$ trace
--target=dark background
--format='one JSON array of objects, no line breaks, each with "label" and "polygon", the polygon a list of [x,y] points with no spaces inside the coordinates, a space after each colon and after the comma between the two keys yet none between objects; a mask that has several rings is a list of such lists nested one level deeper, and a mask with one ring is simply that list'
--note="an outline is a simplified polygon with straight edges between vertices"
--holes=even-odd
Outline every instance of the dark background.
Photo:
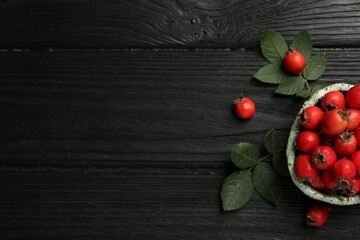
[{"label": "dark background", "polygon": [[[256,0],[199,0],[96,0],[92,1],[78,0],[0,0],[0,239],[292,239],[344,239],[360,235],[359,206],[334,207],[327,225],[320,229],[306,228],[304,219],[305,211],[314,201],[302,194],[287,177],[283,178],[281,206],[275,207],[265,202],[255,193],[243,210],[228,213],[222,212],[219,197],[220,187],[226,176],[235,170],[229,156],[231,145],[241,141],[247,141],[261,146],[265,133],[273,127],[279,131],[284,146],[291,124],[304,100],[274,95],[274,86],[260,83],[251,77],[266,62],[259,53],[259,41],[266,28],[272,28],[283,34],[288,41],[305,28],[310,31],[317,52],[326,52],[328,57],[326,72],[319,82],[336,82],[359,83],[360,71],[360,1],[347,0],[264,1]],[[242,93],[253,98],[257,106],[257,114],[249,121],[238,121],[232,113],[232,101]]]}]

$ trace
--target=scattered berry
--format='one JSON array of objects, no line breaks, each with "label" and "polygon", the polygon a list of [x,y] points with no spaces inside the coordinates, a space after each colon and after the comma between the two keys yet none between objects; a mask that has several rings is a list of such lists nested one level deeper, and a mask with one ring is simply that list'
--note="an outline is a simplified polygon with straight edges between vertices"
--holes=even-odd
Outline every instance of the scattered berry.
[{"label": "scattered berry", "polygon": [[306,62],[305,58],[300,52],[293,50],[289,49],[283,59],[283,66],[287,72],[294,74],[298,74],[302,72],[305,66]]},{"label": "scattered berry", "polygon": [[321,205],[315,205],[311,207],[307,212],[306,218],[308,226],[320,227],[321,226],[325,224],[328,218],[329,212],[329,211],[328,207]]},{"label": "scattered berry", "polygon": [[249,119],[253,117],[256,111],[256,107],[253,101],[249,98],[248,98],[244,97],[246,98],[241,98],[237,99],[234,101],[235,107],[235,115],[241,119]]}]

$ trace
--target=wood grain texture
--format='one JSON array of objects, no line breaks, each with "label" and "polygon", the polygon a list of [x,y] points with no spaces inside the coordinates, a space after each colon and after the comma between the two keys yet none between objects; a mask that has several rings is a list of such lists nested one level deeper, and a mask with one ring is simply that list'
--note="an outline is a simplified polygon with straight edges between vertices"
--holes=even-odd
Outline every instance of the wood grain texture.
[{"label": "wood grain texture", "polygon": [[[0,125],[0,155],[4,167],[28,166],[71,167],[144,167],[151,166],[184,168],[191,167],[229,167],[229,152],[231,145],[239,141],[246,141],[261,144],[266,131],[272,128],[279,130],[284,146],[292,122],[303,100],[273,95],[274,86],[260,83],[252,78],[252,74],[265,63],[262,57],[255,51],[221,51],[217,50],[195,51],[125,51],[104,51],[4,52],[0,53],[0,105],[3,110]],[[325,49],[329,57],[326,73],[320,82],[343,82],[356,83],[360,72],[358,68],[360,52],[353,49]],[[257,105],[257,113],[251,121],[241,121],[235,118],[232,109],[232,100],[242,94],[252,97]]]},{"label": "wood grain texture", "polygon": [[[335,239],[339,237],[349,238],[360,234],[358,218],[360,207],[334,208],[326,229],[306,229],[303,221],[305,209],[313,202],[296,189],[289,178],[284,178],[282,204],[276,209],[255,196],[243,210],[231,213],[221,212],[219,194],[221,183],[234,169],[229,158],[230,145],[240,141],[247,141],[260,145],[267,130],[273,128],[279,129],[282,145],[285,145],[288,132],[302,100],[274,95],[274,87],[254,80],[251,76],[265,61],[257,51],[205,50],[126,50],[108,51],[90,50],[82,51],[65,50],[61,51],[0,51],[0,107],[2,111],[0,122],[0,217],[0,239],[102,239],[250,239]],[[345,81],[351,83],[358,83],[360,49],[317,49],[327,52],[329,61],[326,72],[321,81],[330,82]],[[241,92],[252,97],[257,105],[257,115],[249,121],[238,121],[232,113],[232,102]]]},{"label": "wood grain texture", "polygon": [[335,239],[338,235],[345,239],[352,239],[360,233],[357,217],[360,207],[354,206],[344,208],[334,207],[326,227],[319,229],[309,229],[304,226],[304,212],[313,202],[308,199],[288,181],[284,182],[281,206],[276,208],[264,202],[255,194],[245,208],[240,211],[225,213],[221,211],[218,194],[224,175],[229,172],[210,170],[214,173],[181,173],[136,175],[104,171],[87,173],[78,171],[69,172],[39,171],[1,173],[0,178],[0,188],[2,195],[0,202],[0,230],[1,239],[104,239],[260,239]]},{"label": "wood grain texture", "polygon": [[210,0],[205,1],[185,0],[172,1],[150,0],[121,1],[111,0],[99,0],[93,1],[75,0],[71,1],[63,0],[0,0],[0,48],[122,48],[127,47],[136,48],[157,47],[167,48],[171,47],[222,48],[226,47],[237,48],[252,48],[258,46],[258,42],[265,29],[273,28],[281,32],[289,40],[301,30],[305,28],[309,29],[312,35],[316,46],[359,46],[358,36],[360,32],[360,3],[355,0],[345,0],[321,1],[313,0],[299,1],[293,0],[289,1],[233,0],[222,1]]}]

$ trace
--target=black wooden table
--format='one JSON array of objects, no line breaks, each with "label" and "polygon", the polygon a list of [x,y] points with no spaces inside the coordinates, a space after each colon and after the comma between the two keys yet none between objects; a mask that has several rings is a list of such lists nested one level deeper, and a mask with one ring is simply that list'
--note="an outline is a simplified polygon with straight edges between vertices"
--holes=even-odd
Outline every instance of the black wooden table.
[{"label": "black wooden table", "polygon": [[[0,0],[0,140],[0,239],[346,239],[360,235],[359,206],[334,207],[327,225],[320,229],[306,228],[304,218],[305,210],[315,202],[302,194],[287,177],[283,178],[283,192],[280,205],[276,207],[264,202],[256,193],[243,210],[228,213],[222,212],[219,197],[220,187],[226,176],[235,170],[229,156],[231,145],[242,140],[261,145],[266,131],[273,128],[278,129],[284,146],[292,122],[303,100],[274,95],[274,86],[263,84],[253,79],[252,75],[266,62],[259,52],[259,41],[266,28],[273,28],[290,40],[303,29],[308,29],[312,35],[316,51],[327,51],[328,62],[325,74],[320,81],[330,83],[339,82],[360,83],[360,2],[353,0],[260,1],[170,0],[99,0],[93,1],[71,0]],[[257,114],[249,121],[238,121],[232,111],[232,100],[241,94],[252,97],[257,105]]]}]

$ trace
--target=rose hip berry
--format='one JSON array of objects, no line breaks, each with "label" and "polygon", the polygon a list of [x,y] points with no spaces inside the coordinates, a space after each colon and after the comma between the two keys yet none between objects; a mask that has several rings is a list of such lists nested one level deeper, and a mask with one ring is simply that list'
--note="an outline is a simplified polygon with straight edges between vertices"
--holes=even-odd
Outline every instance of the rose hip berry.
[{"label": "rose hip berry", "polygon": [[336,179],[349,182],[351,180],[355,178],[356,174],[356,167],[354,163],[351,160],[344,158],[339,160],[333,165],[333,173]]},{"label": "rose hip berry", "polygon": [[304,130],[306,131],[301,131],[297,136],[296,141],[296,145],[298,149],[302,152],[307,153],[311,152],[315,147],[319,145],[320,141],[320,139],[319,135],[315,132]]},{"label": "rose hip berry", "polygon": [[323,117],[323,113],[321,109],[319,107],[313,106],[309,106],[311,107],[306,108],[302,114],[301,117],[301,123],[303,127],[310,130],[314,130],[320,127],[320,124]]},{"label": "rose hip berry", "polygon": [[329,146],[325,145],[321,145],[321,146],[314,147],[316,148],[312,151],[311,158],[311,162],[317,169],[321,170],[325,170],[329,168],[336,162],[337,158],[337,156],[334,150]]},{"label": "rose hip berry", "polygon": [[305,57],[299,52],[294,50],[289,49],[283,59],[283,66],[287,72],[294,74],[298,74],[302,72],[306,63]]},{"label": "rose hip berry", "polygon": [[357,145],[357,141],[354,135],[354,133],[350,132],[346,132],[342,134],[341,134],[335,139],[334,144],[334,149],[337,155],[338,154],[340,156],[348,156],[355,152]]},{"label": "rose hip berry", "polygon": [[343,133],[345,130],[347,125],[348,115],[345,111],[341,110],[332,110],[325,114],[322,121],[322,130],[325,134],[330,135],[337,135]]},{"label": "rose hip berry", "polygon": [[346,104],[345,98],[343,94],[339,91],[331,91],[327,93],[326,93],[324,97],[322,99],[320,105],[322,110],[326,112],[336,109],[338,109],[340,110],[345,108]]},{"label": "rose hip berry", "polygon": [[360,192],[360,178],[356,178],[352,180],[349,183],[349,187],[348,187],[346,195],[349,196],[353,196]]},{"label": "rose hip berry", "polygon": [[318,175],[314,178],[309,180],[309,185],[314,188],[317,189],[322,190],[320,189],[325,189],[326,187],[326,186],[321,176],[319,175]]},{"label": "rose hip berry", "polygon": [[256,107],[253,101],[249,98],[243,97],[245,98],[240,98],[235,100],[234,102],[235,106],[235,115],[241,119],[249,119],[253,117],[256,111]]},{"label": "rose hip berry", "polygon": [[321,177],[325,185],[325,187],[329,190],[333,190],[331,191],[338,189],[339,185],[339,183],[337,179],[335,177],[332,170],[334,169],[330,168],[322,173]]},{"label": "rose hip berry", "polygon": [[310,155],[306,154],[301,154],[296,158],[295,163],[295,172],[298,178],[305,181],[308,180],[314,179],[317,175],[318,177],[318,169],[315,168],[310,162]]},{"label": "rose hip berry", "polygon": [[360,148],[360,127],[359,127],[355,129],[354,134],[355,137],[357,141],[357,147]]},{"label": "rose hip berry", "polygon": [[307,211],[306,218],[307,224],[310,226],[319,227],[325,224],[328,218],[329,212],[329,211],[328,207],[321,205],[314,205]]},{"label": "rose hip berry", "polygon": [[360,176],[360,150],[356,150],[350,157],[350,160],[355,164],[356,168],[357,175]]},{"label": "rose hip berry", "polygon": [[349,107],[354,108],[360,108],[360,84],[358,84],[350,88],[346,94],[346,103]]},{"label": "rose hip berry", "polygon": [[355,109],[347,109],[346,111],[349,115],[348,124],[347,122],[346,130],[351,131],[352,131],[359,127],[360,123],[360,111]]}]

